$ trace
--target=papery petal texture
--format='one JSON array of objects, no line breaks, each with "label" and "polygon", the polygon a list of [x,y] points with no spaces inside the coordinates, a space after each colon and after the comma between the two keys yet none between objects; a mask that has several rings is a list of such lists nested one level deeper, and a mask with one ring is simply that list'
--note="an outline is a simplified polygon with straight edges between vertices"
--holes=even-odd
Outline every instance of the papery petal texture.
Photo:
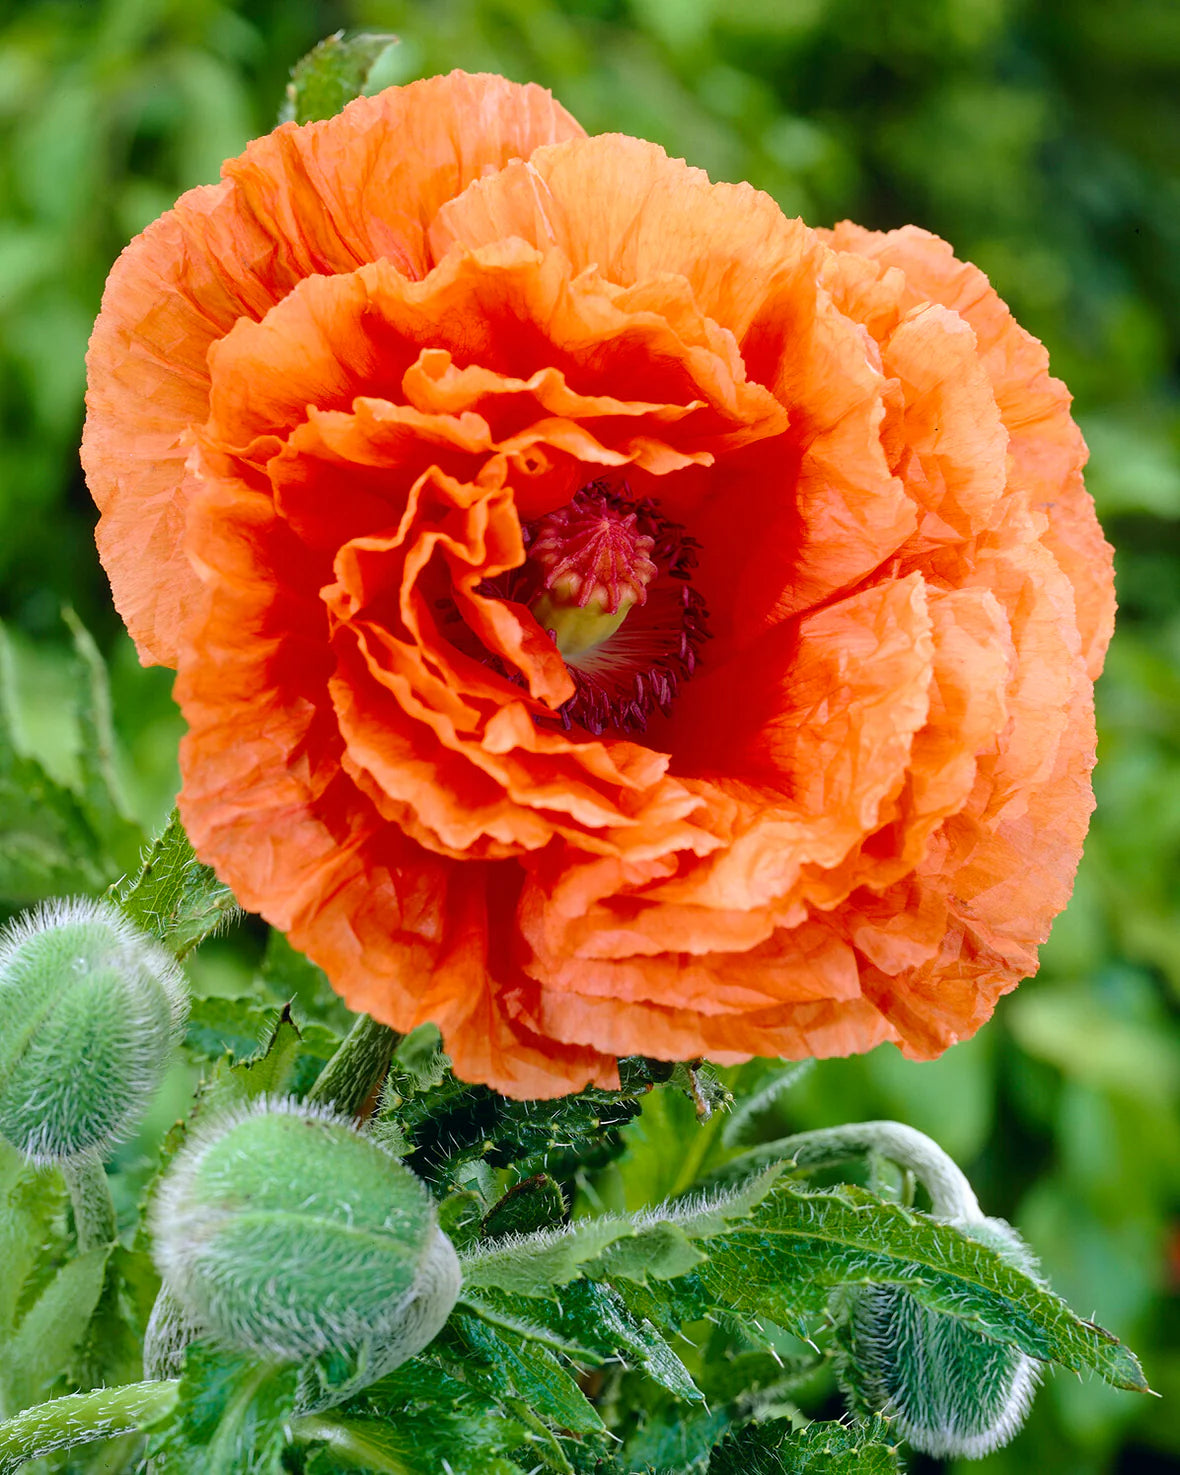
[{"label": "papery petal texture", "polygon": [[[276,129],[134,241],[114,267],[92,343],[84,459],[115,599],[145,659],[174,666],[184,717],[182,814],[199,856],[325,971],[349,1005],[403,1030],[434,1020],[462,1077],[537,1098],[616,1081],[619,1056],[843,1055],[889,1041],[922,1059],[971,1034],[1024,975],[1068,896],[1092,805],[1093,691],[1114,619],[1110,555],[1081,480],[1085,449],[1042,347],[1020,329],[982,275],[925,232],[814,231],[747,186],[718,184],[642,140],[583,131],[540,89],[457,73],[357,101],[326,123]],[[589,546],[630,593],[610,619],[557,578]]]}]

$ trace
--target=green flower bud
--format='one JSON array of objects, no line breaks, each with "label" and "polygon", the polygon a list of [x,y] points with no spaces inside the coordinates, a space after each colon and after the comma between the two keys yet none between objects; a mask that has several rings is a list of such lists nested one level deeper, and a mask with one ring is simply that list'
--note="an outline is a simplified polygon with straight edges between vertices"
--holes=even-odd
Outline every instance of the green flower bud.
[{"label": "green flower bud", "polygon": [[173,958],[108,904],[87,899],[53,900],[11,924],[0,936],[0,1133],[36,1163],[66,1162],[86,1156],[102,1156],[139,1121],[160,1084],[174,1044],[183,1029],[188,1007],[182,972]]},{"label": "green flower bud", "polygon": [[[892,1285],[874,1285],[847,1291],[843,1297],[844,1320],[838,1371],[855,1412],[888,1414],[896,1431],[916,1450],[938,1458],[980,1458],[1010,1441],[1023,1424],[1040,1377],[1040,1364],[1011,1346],[990,1339],[957,1318],[925,1308],[905,1289]],[[956,1224],[962,1233],[988,1246],[1017,1268],[1031,1275],[1037,1271],[1034,1256],[1015,1231],[1002,1220],[981,1219]]]},{"label": "green flower bud", "polygon": [[307,1364],[299,1401],[305,1410],[327,1407],[370,1383],[423,1349],[441,1329],[458,1295],[462,1273],[451,1241],[439,1230],[434,1202],[419,1178],[342,1116],[298,1101],[263,1099],[200,1130],[171,1166],[157,1198],[154,1215],[155,1255],[166,1288],[193,1324],[224,1343],[268,1359]]}]

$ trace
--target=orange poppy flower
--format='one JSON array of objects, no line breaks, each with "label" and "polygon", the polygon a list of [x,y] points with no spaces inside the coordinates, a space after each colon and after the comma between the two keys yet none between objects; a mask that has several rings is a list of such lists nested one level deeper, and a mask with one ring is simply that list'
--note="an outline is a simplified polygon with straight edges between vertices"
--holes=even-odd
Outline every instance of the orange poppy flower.
[{"label": "orange poppy flower", "polygon": [[460,1076],[528,1097],[617,1082],[615,1057],[833,1056],[892,1041],[921,1059],[972,1033],[1023,975],[1068,896],[1091,806],[1092,688],[1113,623],[1112,564],[1079,475],[1085,453],[1064,388],[981,275],[926,232],[813,231],[748,186],[718,185],[650,144],[620,136],[590,138],[540,89],[456,73],[356,101],[327,123],[281,127],[225,166],[220,185],[193,191],[128,247],[112,272],[92,343],[84,465],[102,516],[97,539],[119,606],[144,659],[174,665],[184,717],[182,814],[199,856],[324,969],[347,1003],[399,1028],[437,1021]]}]

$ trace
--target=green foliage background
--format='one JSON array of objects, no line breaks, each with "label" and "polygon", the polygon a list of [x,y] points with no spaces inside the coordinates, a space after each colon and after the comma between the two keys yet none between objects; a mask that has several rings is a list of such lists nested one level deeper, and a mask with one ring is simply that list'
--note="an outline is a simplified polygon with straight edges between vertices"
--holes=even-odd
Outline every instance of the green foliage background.
[{"label": "green foliage background", "polygon": [[[1134,1345],[1163,1401],[1139,1400],[1057,1376],[1017,1445],[976,1467],[987,1475],[1023,1471],[1140,1475],[1180,1469],[1180,419],[1176,380],[1180,314],[1174,267],[1180,251],[1180,6],[1169,0],[523,0],[10,0],[0,19],[0,611],[11,637],[22,743],[64,781],[73,778],[79,739],[66,697],[76,676],[61,607],[73,606],[111,657],[122,777],[137,818],[155,828],[173,795],[178,724],[164,671],[141,671],[112,611],[90,537],[94,518],[77,465],[85,344],[108,266],[123,244],[189,186],[215,180],[220,160],[272,125],[289,66],[323,35],[341,26],[396,30],[401,80],[461,65],[548,84],[591,131],[619,130],[652,138],[721,179],[746,178],[816,225],[849,216],[876,228],[918,221],[984,267],[1072,388],[1092,452],[1089,483],[1118,556],[1121,625],[1100,690],[1099,807],[1074,901],[1045,950],[1042,974],[1005,1002],[983,1034],[930,1066],[911,1066],[888,1048],[862,1060],[821,1064],[785,1101],[783,1131],[866,1117],[895,1116],[935,1135],[968,1168],[986,1209],[1012,1218],[1039,1252],[1055,1288]],[[649,1201],[674,1186],[655,1120],[635,1124],[631,1177],[645,1173]],[[247,928],[197,961],[231,982],[252,966],[258,939]]]}]

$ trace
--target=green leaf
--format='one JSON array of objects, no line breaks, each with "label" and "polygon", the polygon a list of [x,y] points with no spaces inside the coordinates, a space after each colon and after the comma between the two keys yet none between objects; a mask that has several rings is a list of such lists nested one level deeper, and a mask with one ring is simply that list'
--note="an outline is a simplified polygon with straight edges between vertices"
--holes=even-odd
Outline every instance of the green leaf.
[{"label": "green leaf", "polygon": [[816,1193],[780,1183],[748,1221],[735,1224],[709,1242],[709,1261],[685,1279],[700,1288],[702,1305],[765,1314],[789,1328],[797,1317],[822,1313],[829,1291],[844,1284],[895,1284],[905,1286],[924,1306],[965,1319],[986,1336],[1017,1346],[1029,1355],[1076,1371],[1091,1370],[1118,1387],[1147,1392],[1142,1372],[1133,1354],[1108,1332],[1076,1317],[1059,1297],[976,1241],[920,1213],[882,1202],[852,1186]]},{"label": "green leaf", "polygon": [[732,1421],[728,1410],[721,1408],[710,1410],[700,1406],[687,1411],[677,1405],[669,1405],[646,1417],[642,1425],[625,1443],[626,1469],[637,1475],[653,1475],[657,1472],[675,1471],[679,1475],[706,1475],[714,1446],[730,1428]]},{"label": "green leaf", "polygon": [[103,837],[106,852],[119,860],[120,868],[135,861],[146,840],[140,826],[129,817],[115,770],[115,738],[106,665],[92,637],[71,608],[65,608],[62,613],[73,639],[76,672],[75,703],[80,735],[79,766],[81,802],[96,833]]},{"label": "green leaf", "polygon": [[566,1211],[565,1199],[559,1186],[548,1174],[538,1174],[512,1186],[494,1205],[483,1220],[481,1238],[492,1239],[506,1235],[530,1234],[560,1225]]},{"label": "green leaf", "polygon": [[79,797],[53,779],[35,759],[20,752],[16,739],[12,689],[11,657],[5,632],[0,626],[0,813],[3,817],[4,839],[0,851],[0,897],[14,906],[26,905],[55,894],[98,891],[104,886],[112,868],[102,836],[94,828]]},{"label": "green leaf", "polygon": [[567,1285],[558,1301],[491,1290],[470,1296],[465,1288],[459,1304],[501,1327],[552,1348],[582,1365],[614,1359],[645,1373],[679,1399],[699,1403],[703,1397],[687,1369],[652,1322],[631,1312],[622,1296],[610,1285],[580,1279]]},{"label": "green leaf", "polygon": [[396,1424],[380,1419],[355,1416],[320,1417],[302,1422],[301,1432],[320,1441],[321,1446],[306,1463],[307,1475],[339,1475],[340,1470],[363,1471],[370,1475],[435,1475],[446,1468],[439,1460],[445,1459],[454,1475],[525,1475],[520,1466],[492,1449],[471,1443],[471,1427],[442,1410],[400,1417]]},{"label": "green leaf", "polygon": [[770,1192],[781,1168],[777,1165],[728,1193],[697,1197],[658,1207],[635,1217],[610,1215],[579,1220],[566,1227],[484,1243],[469,1250],[463,1260],[465,1287],[476,1290],[493,1288],[528,1296],[548,1295],[553,1286],[565,1285],[581,1274],[594,1279],[620,1277],[635,1280],[678,1277],[706,1258],[690,1241],[719,1234],[729,1222],[745,1217]]},{"label": "green leaf", "polygon": [[449,1059],[442,1047],[441,1034],[435,1025],[427,1023],[417,1027],[402,1039],[395,1052],[397,1070],[403,1082],[402,1093],[410,1096],[428,1091],[442,1084],[449,1076]]},{"label": "green leaf", "polygon": [[229,888],[218,880],[211,869],[197,860],[177,814],[174,810],[162,832],[151,844],[137,876],[112,889],[111,897],[132,921],[167,945],[181,960],[202,941],[232,921],[240,912]]},{"label": "green leaf", "polygon": [[452,1319],[453,1334],[467,1356],[463,1364],[465,1378],[482,1374],[490,1391],[501,1400],[520,1398],[530,1409],[559,1428],[580,1434],[600,1433],[604,1428],[601,1418],[568,1371],[551,1350],[501,1328],[493,1328],[479,1318],[460,1311]]},{"label": "green leaf", "polygon": [[141,1379],[144,1375],[143,1354],[144,1333],[160,1286],[160,1277],[146,1248],[128,1249],[117,1243],[110,1247],[105,1284],[83,1348],[82,1363],[107,1387]]},{"label": "green leaf", "polygon": [[287,115],[300,124],[332,117],[350,101],[370,90],[367,84],[375,72],[380,80],[383,70],[388,70],[387,54],[398,45],[398,38],[390,34],[359,34],[349,37],[339,33],[327,38],[301,59],[292,70],[288,93]]},{"label": "green leaf", "polygon": [[[761,1353],[746,1353],[733,1357],[719,1355],[716,1346],[730,1340],[726,1333],[715,1327],[711,1341],[701,1349],[701,1366],[697,1377],[708,1403],[688,1409],[669,1400],[647,1401],[639,1423],[626,1439],[623,1467],[627,1472],[676,1471],[678,1475],[705,1475],[716,1446],[727,1435],[754,1421],[782,1417],[784,1408],[791,1407],[790,1396],[823,1366],[820,1358],[783,1358]],[[634,1406],[639,1400],[634,1392],[625,1401]]]},{"label": "green leaf", "polygon": [[890,1438],[888,1421],[884,1417],[857,1423],[814,1422],[796,1434],[788,1421],[774,1421],[748,1426],[727,1438],[714,1454],[708,1466],[708,1475],[900,1475],[902,1468],[896,1440]]},{"label": "green leaf", "polygon": [[377,1113],[379,1121],[391,1118],[412,1145],[407,1164],[429,1182],[444,1188],[454,1186],[464,1164],[479,1160],[493,1167],[512,1167],[521,1178],[545,1172],[556,1178],[603,1164],[623,1150],[619,1129],[639,1113],[641,1096],[651,1087],[651,1073],[644,1062],[620,1062],[627,1086],[619,1092],[591,1088],[576,1095],[542,1101],[515,1101],[485,1088],[456,1081],[438,1044],[437,1032],[430,1026],[409,1036],[398,1049]]},{"label": "green leaf", "polygon": [[704,1399],[687,1369],[656,1327],[648,1320],[634,1317],[623,1299],[610,1287],[587,1281],[570,1288],[565,1297],[566,1305],[583,1323],[593,1316],[599,1320],[601,1343],[612,1345],[616,1356],[629,1365],[642,1370],[657,1383],[675,1396],[687,1402],[698,1402]]},{"label": "green leaf", "polygon": [[550,1349],[583,1366],[592,1366],[601,1362],[608,1355],[588,1346],[584,1346],[544,1324],[543,1319],[530,1317],[528,1305],[522,1300],[512,1301],[508,1298],[494,1294],[487,1296],[468,1295],[461,1293],[457,1305],[470,1311],[489,1325]]},{"label": "green leaf", "polygon": [[505,1415],[497,1400],[449,1374],[432,1359],[419,1357],[367,1388],[357,1408],[300,1419],[295,1431],[299,1440],[324,1445],[305,1462],[308,1475],[337,1475],[338,1470],[365,1470],[377,1475],[441,1475],[449,1465],[454,1475],[523,1475],[521,1468],[506,1455],[528,1438],[526,1429]]},{"label": "green leaf", "polygon": [[[442,1199],[438,1204],[439,1225],[460,1252],[479,1239],[486,1205],[481,1195],[472,1189],[455,1191]],[[373,1133],[382,1141],[381,1134]]]},{"label": "green leaf", "polygon": [[[62,1232],[66,1194],[58,1173],[31,1165],[16,1149],[0,1136],[0,1346],[5,1345],[16,1328],[23,1302],[30,1298],[39,1266],[51,1262],[64,1252],[65,1238]],[[1,1406],[11,1411],[11,1405],[5,1402]]]},{"label": "green leaf", "polygon": [[706,1259],[706,1255],[694,1245],[682,1226],[676,1223],[658,1220],[641,1230],[608,1246],[604,1253],[584,1267],[582,1273],[590,1279],[601,1280],[621,1279],[645,1283],[650,1278],[665,1280],[678,1278]]},{"label": "green leaf", "polygon": [[293,1022],[288,1008],[284,1008],[272,1022],[269,1032],[252,1057],[236,1062],[226,1055],[218,1060],[210,1079],[202,1088],[198,1100],[198,1107],[202,1113],[234,1107],[266,1095],[300,1094],[297,1089],[305,1062],[302,1033]]},{"label": "green leaf", "polygon": [[254,1054],[273,1026],[275,1012],[273,1007],[255,995],[213,996],[192,999],[184,1044],[190,1053],[215,1061],[229,1052],[240,1059]]},{"label": "green leaf", "polygon": [[298,1369],[261,1363],[255,1355],[225,1351],[206,1342],[194,1342],[187,1347],[177,1403],[170,1421],[150,1439],[149,1450],[156,1475],[190,1475],[199,1469],[203,1475],[282,1475],[282,1452],[288,1445]]},{"label": "green leaf", "polygon": [[65,1263],[26,1312],[14,1336],[0,1347],[0,1386],[4,1387],[7,1406],[18,1410],[39,1402],[66,1373],[83,1340],[103,1289],[110,1246],[100,1246]]},{"label": "green leaf", "polygon": [[566,1285],[581,1274],[584,1266],[599,1259],[606,1248],[622,1236],[636,1234],[633,1221],[611,1216],[597,1219],[584,1219],[564,1230],[551,1230],[508,1241],[483,1242],[471,1248],[463,1257],[463,1281],[466,1289],[479,1290],[492,1288],[526,1296],[549,1296],[554,1287]]}]

